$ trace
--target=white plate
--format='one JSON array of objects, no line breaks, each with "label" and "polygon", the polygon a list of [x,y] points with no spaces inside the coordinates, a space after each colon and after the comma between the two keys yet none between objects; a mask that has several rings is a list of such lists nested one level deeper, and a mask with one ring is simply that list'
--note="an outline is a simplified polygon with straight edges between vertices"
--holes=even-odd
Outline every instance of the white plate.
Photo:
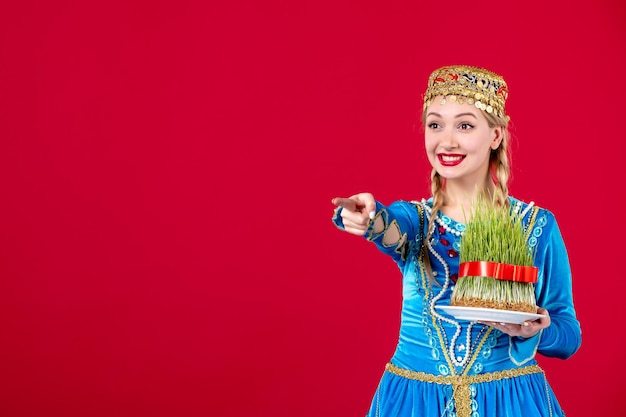
[{"label": "white plate", "polygon": [[532,321],[546,317],[545,315],[523,312],[485,308],[457,306],[435,306],[435,308],[440,309],[459,320],[501,322],[508,323],[521,324],[525,321],[529,320]]}]

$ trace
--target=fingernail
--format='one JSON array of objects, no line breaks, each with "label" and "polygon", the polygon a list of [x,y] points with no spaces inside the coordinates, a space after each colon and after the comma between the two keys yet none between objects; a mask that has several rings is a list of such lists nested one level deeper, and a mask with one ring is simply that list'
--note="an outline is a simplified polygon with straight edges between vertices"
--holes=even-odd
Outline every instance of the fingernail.
[{"label": "fingernail", "polygon": [[376,213],[374,212],[376,211],[370,211],[369,214],[369,218],[372,219],[374,218]]},{"label": "fingernail", "polygon": [[503,326],[507,323],[502,322],[500,322],[499,325]]},{"label": "fingernail", "polygon": [[529,323],[525,321],[524,323],[523,321],[523,326],[526,327],[530,326],[529,325]]}]

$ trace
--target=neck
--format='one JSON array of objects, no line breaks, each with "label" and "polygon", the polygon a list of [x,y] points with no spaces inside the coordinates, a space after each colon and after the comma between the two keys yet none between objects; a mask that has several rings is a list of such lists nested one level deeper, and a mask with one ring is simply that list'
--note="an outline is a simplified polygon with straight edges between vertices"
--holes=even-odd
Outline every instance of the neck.
[{"label": "neck", "polygon": [[490,179],[486,179],[482,184],[478,183],[467,183],[451,180],[447,181],[444,193],[444,205],[448,206],[463,205],[470,205],[474,203],[478,197],[482,196],[490,200],[495,193],[496,187]]},{"label": "neck", "polygon": [[478,198],[481,196],[487,199],[487,201],[492,201],[496,187],[488,178],[483,184],[479,184],[473,183],[471,184],[448,180],[445,188],[443,204],[441,210],[447,215],[458,221],[466,222],[470,220],[472,209]]}]

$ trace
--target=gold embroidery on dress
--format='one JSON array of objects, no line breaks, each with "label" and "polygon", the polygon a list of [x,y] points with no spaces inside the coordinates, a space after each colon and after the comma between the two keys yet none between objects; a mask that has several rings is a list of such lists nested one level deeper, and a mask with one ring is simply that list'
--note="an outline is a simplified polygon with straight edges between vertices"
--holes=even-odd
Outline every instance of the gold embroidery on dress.
[{"label": "gold embroidery on dress", "polygon": [[[409,243],[407,239],[407,234],[406,232],[402,234],[399,226],[396,220],[389,222],[389,216],[387,211],[383,209],[379,211],[371,221],[370,228],[367,238],[370,242],[378,238],[382,235],[382,246],[386,248],[395,247],[394,252],[400,255],[403,261],[407,259],[409,251]],[[383,229],[379,232],[374,232],[373,225],[378,217],[383,223]],[[388,240],[388,232],[391,230],[395,231],[400,238],[393,240]]]},{"label": "gold embroidery on dress", "polygon": [[400,368],[388,362],[385,369],[391,373],[409,379],[425,382],[452,386],[456,412],[459,417],[470,417],[472,413],[471,404],[471,384],[483,383],[540,373],[544,373],[541,367],[537,365],[532,365],[525,367],[474,375],[452,375],[446,376],[440,375],[436,375]]},{"label": "gold embroidery on dress", "polygon": [[[399,245],[403,244],[406,240],[406,233],[400,235],[400,227],[395,219],[383,230],[383,238],[382,242],[383,246],[387,248],[395,245]],[[388,233],[391,230],[395,230],[399,238],[393,241],[387,241]]]},{"label": "gold embroidery on dress", "polygon": [[[385,233],[388,227],[388,214],[385,209],[381,209],[375,216],[374,218],[370,220],[369,227],[369,232],[366,238],[369,241],[373,241],[384,233]],[[377,218],[380,218],[383,223],[383,227],[382,231],[378,233],[374,232],[374,225]]]},{"label": "gold embroidery on dress", "polygon": [[529,222],[526,227],[526,241],[528,241],[533,230],[536,219],[539,209],[537,206],[534,206],[532,210],[532,211]]}]

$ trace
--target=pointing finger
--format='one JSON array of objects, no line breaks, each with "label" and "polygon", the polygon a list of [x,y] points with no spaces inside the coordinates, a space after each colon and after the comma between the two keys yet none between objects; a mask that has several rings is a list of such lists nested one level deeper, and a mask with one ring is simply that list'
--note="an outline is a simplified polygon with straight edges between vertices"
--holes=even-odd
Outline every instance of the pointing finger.
[{"label": "pointing finger", "polygon": [[332,199],[332,204],[341,207],[350,211],[357,211],[357,206],[355,201],[351,199],[347,198],[341,198],[337,197]]}]

